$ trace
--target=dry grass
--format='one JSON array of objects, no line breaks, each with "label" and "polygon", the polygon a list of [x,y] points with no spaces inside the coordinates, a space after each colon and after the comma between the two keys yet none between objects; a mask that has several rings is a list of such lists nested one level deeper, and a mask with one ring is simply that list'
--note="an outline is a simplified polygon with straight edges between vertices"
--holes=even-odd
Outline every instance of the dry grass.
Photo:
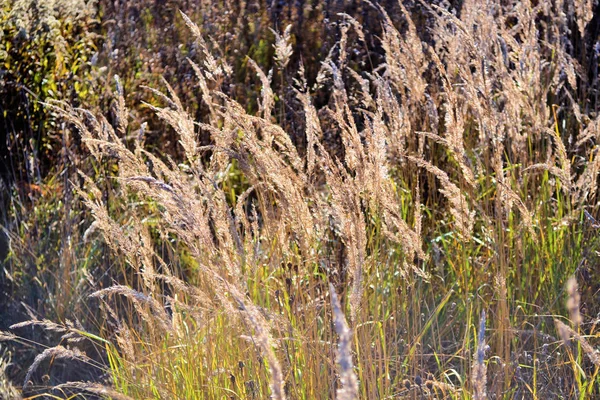
[{"label": "dry grass", "polygon": [[[112,284],[98,287],[85,299],[103,311],[97,336],[73,325],[36,320],[15,325],[15,329],[38,324],[69,342],[81,337],[103,347],[113,390],[89,382],[54,385],[49,390],[67,389],[117,398],[334,398],[486,398],[594,396],[598,394],[598,360],[596,323],[586,323],[576,278],[569,278],[595,249],[596,242],[585,243],[581,221],[585,208],[596,210],[600,118],[590,105],[592,92],[567,39],[573,26],[584,32],[591,2],[569,2],[563,14],[563,2],[482,3],[466,0],[459,15],[439,6],[420,2],[421,15],[399,2],[395,15],[372,3],[382,29],[376,63],[361,70],[353,55],[371,46],[371,35],[355,15],[341,14],[338,25],[339,40],[322,62],[311,85],[302,64],[295,71],[292,26],[274,30],[273,69],[266,73],[257,60],[245,59],[261,88],[256,94],[257,112],[229,89],[236,69],[216,53],[201,27],[182,12],[182,20],[195,38],[196,55],[189,63],[198,80],[198,99],[206,113],[194,117],[171,85],[163,80],[164,90],[145,88],[153,99],[143,104],[177,136],[180,156],[149,150],[143,125],[127,107],[122,82],[115,76],[116,91],[110,119],[64,102],[49,102],[48,107],[74,128],[91,155],[89,165],[102,166],[104,185],[88,168],[71,177],[71,185],[92,216],[82,237],[85,243],[104,242],[119,265]],[[26,384],[44,359],[69,358],[97,364],[77,349],[58,345],[41,352],[27,372]],[[302,133],[302,145],[294,141],[289,126]],[[560,300],[565,283],[568,297],[566,309]],[[556,326],[563,343],[549,339]],[[572,327],[558,320],[567,311]],[[334,135],[340,150],[326,139]]]},{"label": "dry grass", "polygon": [[[0,397],[4,399],[16,400],[21,398],[17,389],[13,386],[11,382],[6,375],[6,369],[10,363],[10,358],[6,354],[2,354],[0,358]],[[10,340],[12,337],[6,337],[2,336],[0,340]]]},{"label": "dry grass", "polygon": [[351,351],[352,334],[342,311],[338,296],[333,285],[329,285],[335,329],[339,336],[339,342],[336,360],[339,366],[340,372],[340,382],[341,386],[337,391],[336,398],[341,400],[356,399],[359,397],[358,380],[354,370]]}]

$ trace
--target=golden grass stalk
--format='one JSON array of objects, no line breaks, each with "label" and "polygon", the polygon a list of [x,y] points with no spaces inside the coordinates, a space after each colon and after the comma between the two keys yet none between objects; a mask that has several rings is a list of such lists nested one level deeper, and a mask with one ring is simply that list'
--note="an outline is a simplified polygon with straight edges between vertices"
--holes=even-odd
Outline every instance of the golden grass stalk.
[{"label": "golden grass stalk", "polygon": [[271,376],[270,385],[272,398],[278,400],[282,400],[286,399],[284,384],[283,372],[278,359],[273,349],[272,337],[269,332],[269,328],[267,323],[257,307],[243,300],[242,295],[233,288],[229,287],[231,292],[238,304],[238,308],[242,313],[243,317],[249,322],[255,333],[251,338],[259,347],[263,355],[267,359]]},{"label": "golden grass stalk", "polygon": [[567,282],[566,287],[568,295],[567,304],[567,309],[569,313],[570,320],[575,330],[578,330],[580,326],[583,321],[580,311],[580,303],[581,297],[578,290],[578,285],[575,276],[571,276]]},{"label": "golden grass stalk", "polygon": [[[271,88],[272,71],[270,71],[268,76],[266,75],[253,59],[249,58],[248,61],[249,63],[256,72],[261,82],[262,86],[261,90],[262,100],[260,104],[260,108],[264,118],[267,122],[271,120],[271,112],[275,103],[273,90]],[[270,142],[267,138],[266,142],[269,143]]]},{"label": "golden grass stalk", "polygon": [[[8,378],[6,372],[7,367],[10,365],[10,353],[8,354],[0,354],[0,398],[8,400],[18,400],[22,398],[17,389]],[[2,336],[4,335],[0,331],[0,340],[5,340]],[[9,337],[7,340],[11,340]]]},{"label": "golden grass stalk", "polygon": [[600,367],[600,352],[593,347],[587,340],[586,338],[578,333],[572,328],[567,325],[558,319],[554,319],[555,325],[560,337],[563,339],[563,342],[566,346],[572,338],[576,340],[581,346],[584,352],[595,366]]},{"label": "golden grass stalk", "polygon": [[457,228],[457,232],[464,240],[468,240],[471,236],[473,229],[475,212],[469,210],[467,199],[458,186],[451,181],[447,173],[422,158],[406,155],[407,159],[431,173],[441,182],[442,187],[439,191],[445,195],[451,205],[450,211],[455,221]]},{"label": "golden grass stalk", "polygon": [[288,64],[293,53],[293,48],[291,42],[291,30],[292,26],[290,23],[284,30],[283,34],[271,29],[272,32],[275,36],[275,42],[274,46],[275,50],[275,60],[279,67],[283,70]]},{"label": "golden grass stalk", "polygon": [[578,289],[578,285],[575,276],[571,276],[567,282],[566,287],[568,295],[567,304],[566,304],[569,314],[570,321],[573,327],[570,327],[561,321],[557,319],[554,320],[556,328],[565,346],[567,346],[571,338],[575,339],[580,345],[586,355],[587,355],[594,365],[600,368],[600,352],[590,345],[584,336],[580,334],[580,325],[584,322],[580,312],[580,295]]},{"label": "golden grass stalk", "polygon": [[359,395],[358,379],[354,370],[351,348],[352,348],[352,333],[349,327],[342,310],[338,296],[333,285],[330,282],[329,287],[331,299],[332,311],[334,321],[335,329],[339,337],[338,348],[336,360],[340,370],[340,382],[341,386],[337,391],[336,398],[339,400],[354,400],[358,399]]},{"label": "golden grass stalk", "polygon": [[52,347],[45,350],[41,353],[36,356],[34,361],[27,371],[27,373],[24,380],[23,389],[24,390],[29,382],[31,377],[36,370],[43,361],[49,358],[56,359],[76,360],[86,362],[92,362],[84,353],[77,349],[68,349],[64,347],[59,345],[59,346]]},{"label": "golden grass stalk", "polygon": [[81,395],[81,393],[90,393],[94,395],[101,396],[104,398],[109,398],[113,400],[132,400],[134,399],[121,393],[111,388],[97,383],[89,382],[67,382],[52,387],[53,390],[58,390],[63,391],[64,389],[75,390]]},{"label": "golden grass stalk", "polygon": [[[158,321],[160,326],[163,331],[168,332],[172,331],[171,321],[163,307],[157,300],[148,295],[146,295],[131,288],[123,285],[117,285],[94,292],[88,297],[93,298],[102,298],[107,295],[119,294],[131,300],[136,310],[150,326],[154,326],[154,321]],[[149,313],[146,307],[151,311]]]}]

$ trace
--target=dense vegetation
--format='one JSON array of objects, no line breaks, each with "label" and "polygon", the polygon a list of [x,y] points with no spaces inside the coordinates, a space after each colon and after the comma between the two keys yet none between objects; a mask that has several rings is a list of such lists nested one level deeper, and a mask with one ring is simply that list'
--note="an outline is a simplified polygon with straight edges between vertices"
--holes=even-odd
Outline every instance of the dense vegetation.
[{"label": "dense vegetation", "polygon": [[202,399],[207,398],[345,399],[430,398],[591,398],[600,397],[600,255],[598,74],[600,10],[595,0],[509,1],[364,1],[7,0],[0,9],[0,398]]}]

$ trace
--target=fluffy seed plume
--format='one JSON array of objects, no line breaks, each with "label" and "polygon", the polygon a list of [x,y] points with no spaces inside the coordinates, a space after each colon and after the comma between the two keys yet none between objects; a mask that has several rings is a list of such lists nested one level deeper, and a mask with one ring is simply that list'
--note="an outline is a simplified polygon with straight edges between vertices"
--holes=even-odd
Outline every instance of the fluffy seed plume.
[{"label": "fluffy seed plume", "polygon": [[285,29],[281,36],[277,31],[271,29],[271,30],[275,36],[276,41],[274,45],[275,51],[275,60],[280,68],[283,69],[287,66],[293,53],[293,49],[291,41],[291,32],[292,26],[290,23]]},{"label": "fluffy seed plume", "polygon": [[353,400],[358,399],[358,380],[354,371],[351,351],[352,343],[352,333],[347,323],[334,287],[330,282],[329,286],[335,329],[338,334],[339,338],[338,348],[336,360],[340,370],[340,375],[341,387],[337,392],[337,400]]}]

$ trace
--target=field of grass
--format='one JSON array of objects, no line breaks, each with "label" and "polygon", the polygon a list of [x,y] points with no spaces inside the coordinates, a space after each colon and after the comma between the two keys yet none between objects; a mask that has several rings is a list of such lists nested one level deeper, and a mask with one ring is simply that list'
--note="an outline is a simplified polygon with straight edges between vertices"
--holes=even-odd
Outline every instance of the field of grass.
[{"label": "field of grass", "polygon": [[53,399],[600,399],[600,122],[599,107],[600,7],[596,0],[499,1],[211,0],[6,0],[0,8],[0,399]]}]

